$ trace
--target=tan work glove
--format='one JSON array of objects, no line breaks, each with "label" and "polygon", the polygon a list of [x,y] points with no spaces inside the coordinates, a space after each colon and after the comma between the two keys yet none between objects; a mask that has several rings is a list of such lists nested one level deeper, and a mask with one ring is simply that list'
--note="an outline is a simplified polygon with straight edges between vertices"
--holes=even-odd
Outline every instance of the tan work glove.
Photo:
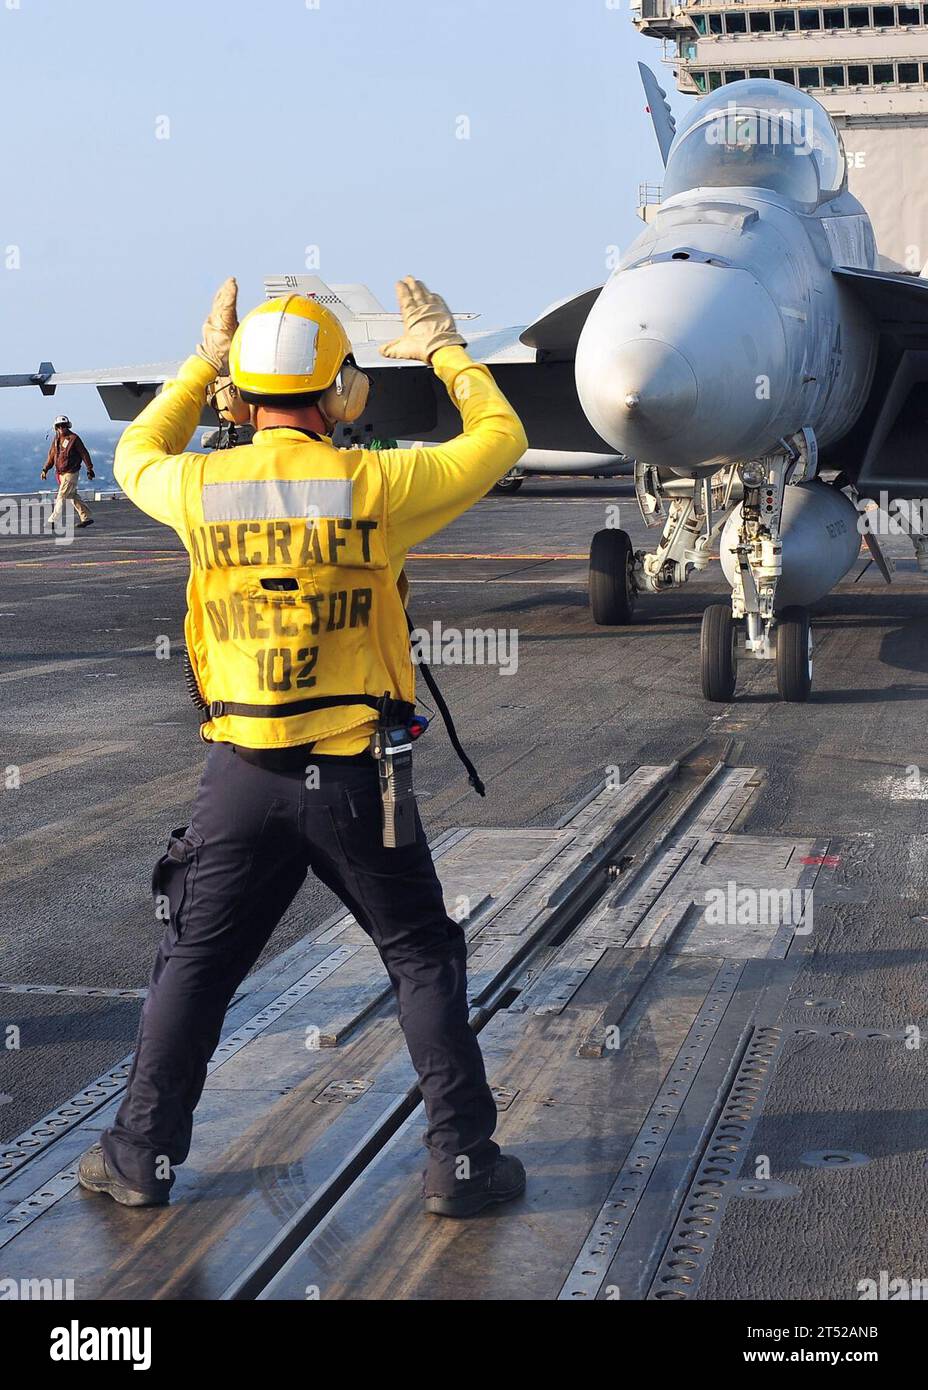
[{"label": "tan work glove", "polygon": [[229,277],[216,292],[209,315],[204,323],[202,340],[196,349],[196,354],[216,369],[217,375],[226,375],[228,371],[229,348],[238,325],[237,310],[237,283],[234,277]]},{"label": "tan work glove", "polygon": [[454,345],[465,346],[465,340],[457,330],[453,316],[445,301],[438,295],[431,292],[422,282],[410,276],[396,283],[396,291],[404,328],[403,336],[382,346],[381,354],[387,358],[416,360],[428,364],[433,354],[442,347]]}]

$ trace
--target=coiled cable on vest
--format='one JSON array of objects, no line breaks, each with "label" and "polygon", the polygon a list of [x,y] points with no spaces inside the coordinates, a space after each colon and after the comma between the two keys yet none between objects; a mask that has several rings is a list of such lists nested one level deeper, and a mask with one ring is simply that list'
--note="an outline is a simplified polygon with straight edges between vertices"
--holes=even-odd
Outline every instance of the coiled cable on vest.
[{"label": "coiled cable on vest", "polygon": [[188,649],[184,649],[184,679],[188,695],[195,707],[202,715],[208,711],[209,707],[200,690]]}]

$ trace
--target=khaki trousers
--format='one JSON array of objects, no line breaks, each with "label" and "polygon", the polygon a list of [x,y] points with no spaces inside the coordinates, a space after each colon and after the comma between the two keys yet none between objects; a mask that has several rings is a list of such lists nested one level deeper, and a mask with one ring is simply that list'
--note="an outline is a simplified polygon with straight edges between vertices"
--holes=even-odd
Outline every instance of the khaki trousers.
[{"label": "khaki trousers", "polygon": [[52,515],[52,524],[57,525],[63,518],[65,501],[69,500],[73,503],[79,519],[82,523],[90,517],[90,510],[78,493],[78,484],[79,474],[76,470],[61,475],[58,491]]}]

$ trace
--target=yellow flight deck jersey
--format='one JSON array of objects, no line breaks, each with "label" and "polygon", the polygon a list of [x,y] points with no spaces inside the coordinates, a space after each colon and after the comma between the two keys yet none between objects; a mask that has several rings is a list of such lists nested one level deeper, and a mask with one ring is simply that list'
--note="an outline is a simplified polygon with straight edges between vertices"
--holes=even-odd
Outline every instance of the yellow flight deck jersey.
[{"label": "yellow flight deck jersey", "polygon": [[348,755],[366,750],[376,723],[376,711],[363,704],[328,704],[333,697],[362,694],[414,702],[415,680],[404,608],[396,585],[409,548],[448,525],[515,465],[528,445],[522,425],[485,366],[473,362],[462,347],[438,349],[431,364],[461,412],[464,432],[446,443],[427,448],[378,450],[341,449],[288,427],[259,431],[250,444],[208,454],[183,452],[197,426],[215,370],[193,355],[123,434],[115,454],[115,480],[140,509],[177,531],[191,558],[185,627],[187,648],[202,696],[214,709],[200,730],[204,739],[259,749],[282,749],[312,743],[317,753]]}]

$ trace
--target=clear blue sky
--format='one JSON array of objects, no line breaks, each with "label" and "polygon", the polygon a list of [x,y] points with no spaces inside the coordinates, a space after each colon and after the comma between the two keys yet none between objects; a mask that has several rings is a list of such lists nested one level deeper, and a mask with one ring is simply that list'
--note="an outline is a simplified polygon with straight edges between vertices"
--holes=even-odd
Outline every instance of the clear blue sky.
[{"label": "clear blue sky", "polygon": [[[636,70],[639,57],[664,74],[677,111],[687,108],[660,62],[660,44],[639,38],[621,0],[308,0],[0,0],[0,172],[0,372],[29,371],[44,357],[63,370],[180,358],[193,348],[215,285],[230,272],[238,276],[244,309],[261,299],[263,275],[303,271],[306,246],[319,246],[323,279],[365,282],[391,308],[396,277],[415,273],[488,328],[528,322],[550,302],[603,281],[607,247],[627,245],[641,227],[634,211],[639,180],[660,181],[661,167]],[[72,389],[46,401],[35,390],[0,392],[0,427],[46,426],[51,415],[65,409],[88,428],[107,419],[95,391]],[[20,247],[21,269],[6,269],[6,247]],[[470,121],[470,140],[455,138],[460,115]],[[155,138],[160,117],[169,118],[170,139]]]}]

